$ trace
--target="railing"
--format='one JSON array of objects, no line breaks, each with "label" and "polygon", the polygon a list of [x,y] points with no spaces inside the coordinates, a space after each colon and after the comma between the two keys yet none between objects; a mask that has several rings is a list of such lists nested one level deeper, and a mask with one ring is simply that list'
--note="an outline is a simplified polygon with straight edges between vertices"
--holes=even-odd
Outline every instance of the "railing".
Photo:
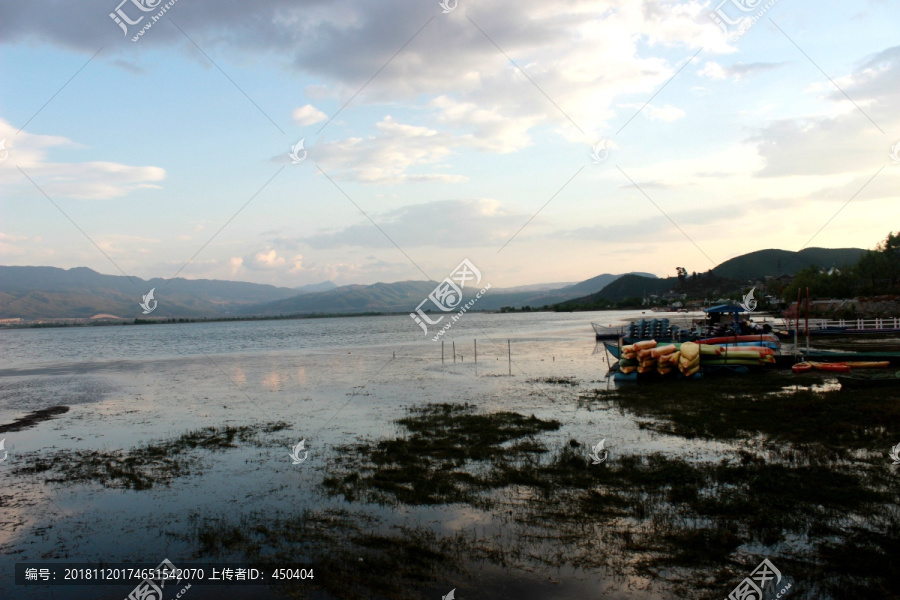
[{"label": "railing", "polygon": [[[900,318],[877,318],[875,319],[841,319],[837,320],[819,319],[809,319],[809,326],[810,330],[819,329],[831,329],[842,328],[864,330],[900,329]],[[800,330],[805,328],[804,318],[800,318]]]}]

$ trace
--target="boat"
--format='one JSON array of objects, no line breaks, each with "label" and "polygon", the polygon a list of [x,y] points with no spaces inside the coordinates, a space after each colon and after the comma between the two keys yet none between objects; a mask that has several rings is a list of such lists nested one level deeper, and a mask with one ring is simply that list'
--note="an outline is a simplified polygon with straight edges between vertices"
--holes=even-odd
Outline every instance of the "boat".
[{"label": "boat", "polygon": [[878,363],[882,364],[886,362],[891,366],[900,366],[900,352],[854,352],[819,350],[813,350],[808,352],[802,351],[796,354],[784,354],[775,356],[777,367],[785,369],[793,368],[795,364],[810,361],[837,363],[848,363],[857,362]]},{"label": "boat", "polygon": [[841,389],[862,389],[900,386],[900,371],[893,373],[865,373],[850,375],[838,376],[838,380],[841,385]]},{"label": "boat", "polygon": [[591,322],[591,325],[594,330],[597,341],[606,340],[617,340],[625,334],[625,327],[623,326],[618,327],[608,326],[603,326],[597,323]]},{"label": "boat", "polygon": [[722,336],[702,339],[697,343],[704,344],[708,344],[721,345],[747,343],[779,344],[779,338],[774,334],[750,334],[752,335]]},{"label": "boat", "polygon": [[810,361],[807,363],[812,366],[813,369],[820,371],[843,373],[848,373],[851,371],[851,367],[846,363],[842,362],[838,363],[826,363]]},{"label": "boat", "polygon": [[885,368],[891,365],[890,361],[848,361],[845,363],[853,369]]}]

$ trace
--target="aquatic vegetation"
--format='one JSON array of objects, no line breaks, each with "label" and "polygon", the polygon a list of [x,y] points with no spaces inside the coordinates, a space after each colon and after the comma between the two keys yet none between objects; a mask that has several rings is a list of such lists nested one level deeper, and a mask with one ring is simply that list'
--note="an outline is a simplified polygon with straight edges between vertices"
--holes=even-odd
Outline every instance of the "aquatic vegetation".
[{"label": "aquatic vegetation", "polygon": [[349,500],[362,499],[384,503],[435,504],[454,502],[478,502],[478,491],[496,487],[495,474],[478,467],[489,462],[508,465],[531,462],[530,457],[548,450],[533,437],[538,433],[559,429],[560,423],[508,412],[478,415],[470,405],[437,404],[410,409],[410,416],[397,421],[410,433],[404,437],[342,447],[333,462],[334,468],[322,484],[333,494],[341,494]]},{"label": "aquatic vegetation", "polygon": [[298,587],[294,581],[278,588],[292,597],[307,598],[316,590],[323,590],[339,598],[366,600],[385,598],[403,600],[423,597],[422,588],[437,577],[459,572],[475,547],[465,533],[441,536],[424,527],[386,527],[377,519],[364,513],[337,509],[324,509],[277,515],[254,513],[236,520],[225,518],[197,518],[190,536],[198,542],[197,557],[223,559],[234,556],[259,563],[286,565],[307,564],[319,575]]},{"label": "aquatic vegetation", "polygon": [[114,488],[120,487],[137,490],[150,489],[157,483],[167,484],[176,478],[189,475],[191,466],[197,463],[199,458],[192,450],[208,450],[219,451],[238,447],[238,443],[251,444],[260,444],[259,435],[263,433],[272,433],[287,428],[289,424],[282,422],[275,422],[261,425],[233,427],[210,427],[189,431],[175,438],[147,444],[126,450],[61,450],[50,454],[44,453],[25,456],[26,465],[16,469],[15,474],[45,474],[45,482],[66,483],[98,482],[105,487]]},{"label": "aquatic vegetation", "polygon": [[69,406],[54,406],[34,411],[10,423],[0,425],[0,433],[15,432],[23,430],[34,426],[44,421],[49,420],[58,415],[63,414],[69,411]]},{"label": "aquatic vegetation", "polygon": [[[738,440],[763,435],[780,449],[764,453],[739,450],[719,462],[696,462],[659,454],[618,456],[600,466],[591,465],[585,448],[573,440],[551,451],[536,437],[528,438],[526,447],[497,445],[496,429],[506,422],[528,423],[528,418],[507,413],[476,415],[469,406],[415,409],[398,423],[413,434],[339,450],[341,457],[332,463],[324,483],[326,490],[347,500],[416,505],[463,502],[509,522],[512,532],[504,539],[478,541],[485,559],[524,569],[540,564],[554,568],[614,569],[617,573],[663,581],[680,597],[721,597],[767,556],[814,597],[839,597],[858,594],[875,597],[899,583],[889,560],[900,549],[899,524],[888,465],[838,448],[846,440],[879,439],[894,432],[894,399],[859,398],[801,390],[787,398],[769,394],[780,389],[769,382],[732,392],[746,404],[734,408],[734,417],[718,397],[696,391],[673,399],[631,390],[600,394],[602,400],[653,418],[653,428],[685,436]],[[455,426],[466,432],[464,444],[453,444],[442,430],[460,416],[481,424],[477,427]],[[861,563],[859,556],[867,557],[858,575],[849,575],[845,565]],[[549,423],[531,429],[531,436],[553,429]],[[804,449],[798,458],[788,440],[794,441]],[[800,431],[789,433],[788,414]]]},{"label": "aquatic vegetation", "polygon": [[563,376],[561,377],[553,377],[535,378],[527,380],[530,383],[541,383],[563,385],[576,386],[580,383],[575,376]]}]

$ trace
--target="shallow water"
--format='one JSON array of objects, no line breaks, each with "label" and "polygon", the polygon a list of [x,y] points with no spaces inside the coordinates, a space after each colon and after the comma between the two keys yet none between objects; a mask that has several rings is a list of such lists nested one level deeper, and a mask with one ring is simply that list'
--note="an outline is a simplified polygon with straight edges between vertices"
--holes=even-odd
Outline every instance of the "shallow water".
[{"label": "shallow water", "polygon": [[[541,437],[549,447],[574,439],[589,446],[605,438],[611,455],[660,452],[684,458],[710,458],[731,448],[723,444],[682,439],[641,429],[633,417],[610,408],[580,401],[579,394],[606,385],[607,357],[596,351],[591,320],[606,324],[641,315],[635,312],[466,315],[445,336],[443,363],[440,343],[430,342],[407,316],[169,325],[7,330],[0,332],[4,352],[0,366],[0,424],[9,423],[31,411],[57,405],[72,407],[68,412],[23,430],[4,434],[9,458],[0,465],[3,515],[0,521],[0,598],[47,598],[49,590],[12,586],[13,563],[38,560],[128,562],[189,562],[197,546],[188,534],[192,520],[209,517],[233,519],[259,511],[267,514],[332,507],[352,508],[377,515],[388,529],[395,524],[420,525],[441,532],[474,529],[487,535],[503,535],[506,526],[491,515],[459,505],[386,509],[325,498],[318,486],[335,447],[397,434],[395,422],[412,404],[468,402],[487,412],[505,410],[561,421],[562,427]],[[259,443],[218,451],[200,451],[189,475],[146,490],[107,489],[95,483],[45,483],[40,475],[13,475],[13,470],[39,458],[62,457],[77,451],[129,449],[207,426],[255,425],[285,420],[290,428],[261,436]],[[469,566],[475,572],[464,582],[447,581],[447,590],[479,582],[466,596],[525,598],[580,598],[601,593],[608,598],[660,598],[648,582],[627,580],[602,572],[512,570],[485,564]],[[113,587],[52,587],[53,598],[122,598],[131,588]],[[307,440],[308,460],[293,466],[288,452],[301,439]],[[190,598],[220,597],[221,591],[201,587],[190,590]],[[575,386],[544,383],[542,379],[573,376]],[[254,597],[246,588],[233,588],[228,598]]]}]

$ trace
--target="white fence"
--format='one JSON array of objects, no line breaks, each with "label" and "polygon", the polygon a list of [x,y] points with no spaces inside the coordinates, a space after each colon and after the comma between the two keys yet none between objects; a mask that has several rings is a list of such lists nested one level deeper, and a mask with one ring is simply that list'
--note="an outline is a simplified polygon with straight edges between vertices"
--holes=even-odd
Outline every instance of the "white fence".
[{"label": "white fence", "polygon": [[[809,319],[809,326],[810,330],[817,329],[828,329],[843,328],[865,330],[900,329],[900,318],[878,318],[876,319],[842,319],[838,320],[816,319]],[[803,318],[800,319],[800,329],[805,329],[805,322]]]}]

